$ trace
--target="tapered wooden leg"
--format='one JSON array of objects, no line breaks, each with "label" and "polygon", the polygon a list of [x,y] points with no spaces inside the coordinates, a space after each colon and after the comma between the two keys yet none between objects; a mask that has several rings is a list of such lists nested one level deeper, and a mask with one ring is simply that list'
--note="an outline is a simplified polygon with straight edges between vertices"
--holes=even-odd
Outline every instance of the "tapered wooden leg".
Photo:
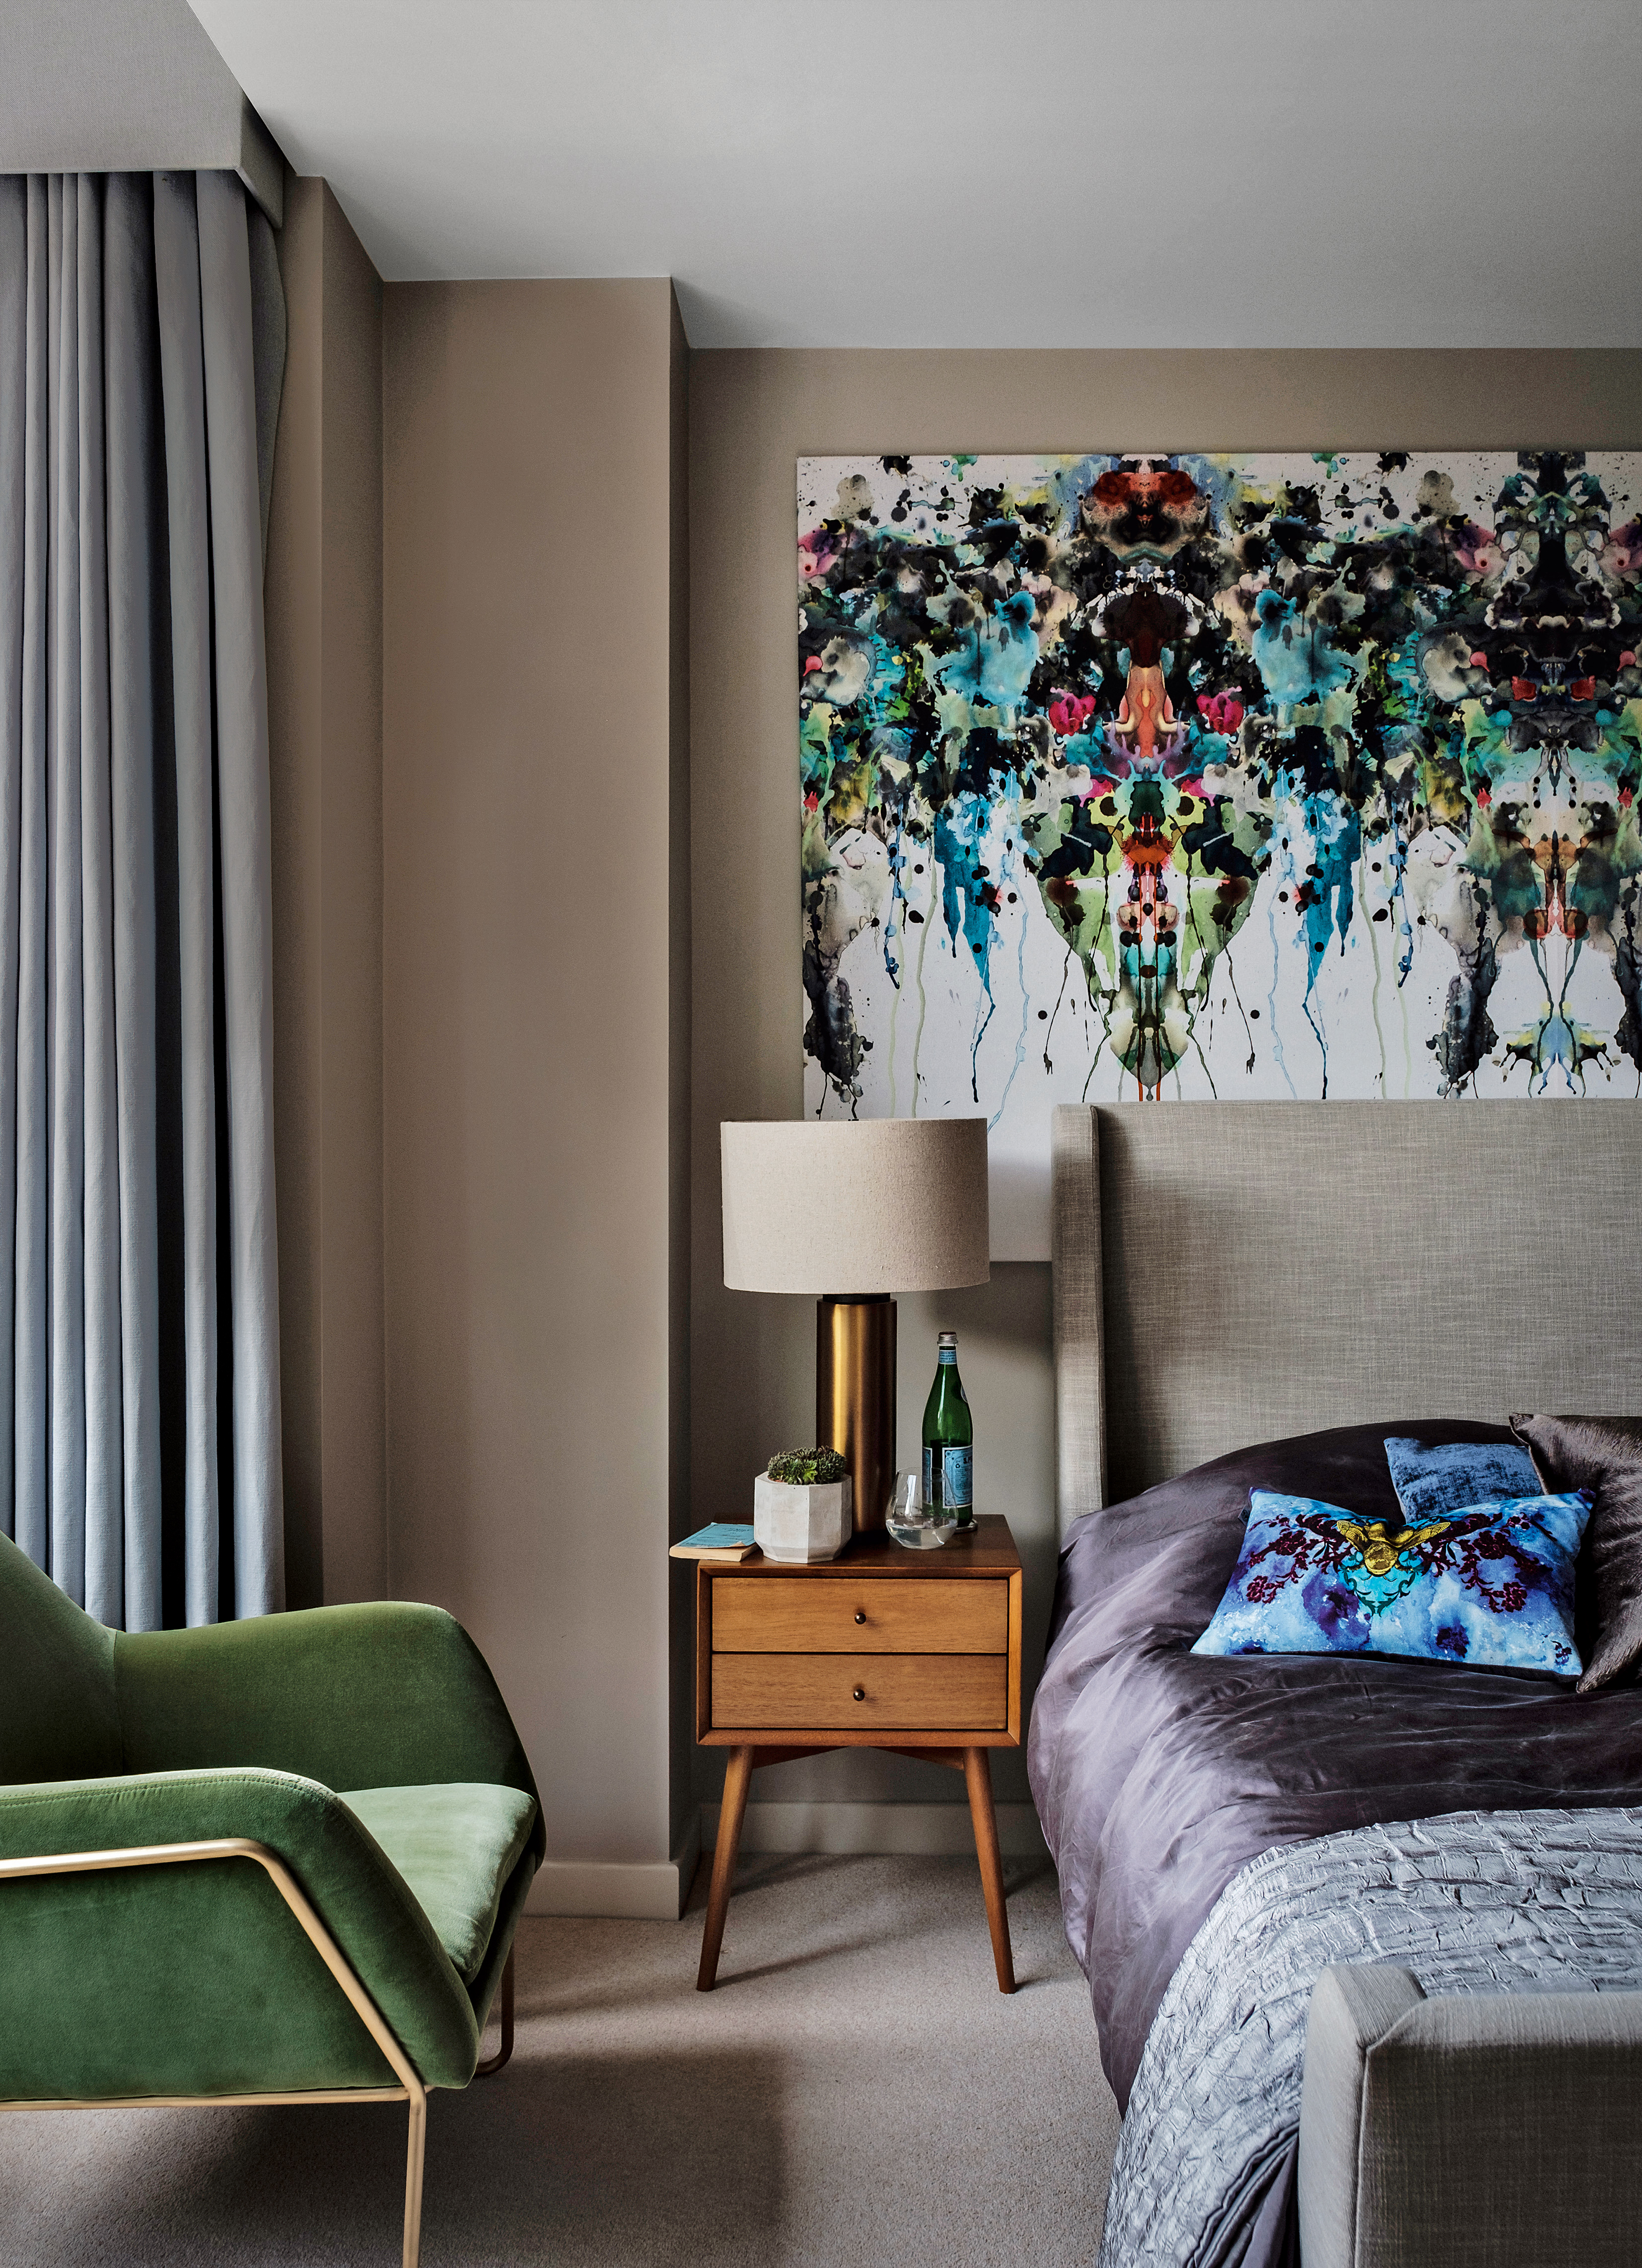
[{"label": "tapered wooden leg", "polygon": [[1012,1994],[1016,1987],[987,1749],[971,1747],[964,1750],[964,1769],[999,1991]]},{"label": "tapered wooden leg", "polygon": [[502,2069],[510,2059],[514,2045],[514,1948],[510,1948],[502,1978],[499,1998],[500,2003],[501,2042],[499,2051],[493,2058],[477,2064],[475,2075],[489,2075]]},{"label": "tapered wooden leg", "polygon": [[697,1981],[697,1991],[711,1991],[714,1985],[731,1888],[755,1752],[752,1746],[742,1746],[730,1751],[718,1824],[712,1874]]}]

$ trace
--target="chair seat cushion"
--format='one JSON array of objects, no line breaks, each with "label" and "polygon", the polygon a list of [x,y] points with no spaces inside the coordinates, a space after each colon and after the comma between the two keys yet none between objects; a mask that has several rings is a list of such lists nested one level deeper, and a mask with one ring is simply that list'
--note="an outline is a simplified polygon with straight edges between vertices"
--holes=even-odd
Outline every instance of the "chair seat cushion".
[{"label": "chair seat cushion", "polygon": [[471,1985],[481,1967],[495,1928],[502,1890],[525,1848],[537,1808],[532,1795],[507,1786],[473,1783],[447,1783],[337,1792],[392,1862],[419,1903],[464,1983]]}]

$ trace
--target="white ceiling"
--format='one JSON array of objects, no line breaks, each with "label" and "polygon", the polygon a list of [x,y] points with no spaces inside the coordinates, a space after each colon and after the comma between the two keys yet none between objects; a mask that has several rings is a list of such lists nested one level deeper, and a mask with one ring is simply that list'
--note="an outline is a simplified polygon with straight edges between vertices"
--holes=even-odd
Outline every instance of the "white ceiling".
[{"label": "white ceiling", "polygon": [[192,0],[196,14],[298,171],[325,173],[387,278],[672,275],[696,346],[1642,345],[1642,168],[1636,161],[1642,39],[1639,0]]}]

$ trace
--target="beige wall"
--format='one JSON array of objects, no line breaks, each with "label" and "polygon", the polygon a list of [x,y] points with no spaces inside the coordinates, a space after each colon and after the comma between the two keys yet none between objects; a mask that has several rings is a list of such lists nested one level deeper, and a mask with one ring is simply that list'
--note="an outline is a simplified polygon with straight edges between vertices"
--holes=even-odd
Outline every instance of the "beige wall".
[{"label": "beige wall", "polygon": [[[747,1517],[750,1477],[775,1447],[808,1432],[813,1409],[813,1313],[808,1304],[725,1292],[720,1275],[717,1127],[722,1118],[796,1116],[801,1106],[793,462],[799,453],[1066,450],[1098,447],[1245,448],[1642,446],[1642,356],[1622,353],[835,351],[699,353],[691,363],[692,760],[694,831],[693,1484],[696,1518]],[[995,1267],[991,1285],[960,1295],[901,1302],[900,1429],[902,1459],[914,1451],[938,1327],[955,1326],[976,1424],[977,1503],[1009,1513],[1026,1561],[1028,1671],[1038,1666],[1056,1565],[1048,1268]],[[843,1752],[759,1774],[754,1800],[794,1803],[962,1800],[936,1767]],[[820,1810],[792,1815],[804,1834],[849,1839],[850,1823]],[[994,1780],[1004,1801],[1026,1798],[1021,1759],[999,1757]],[[722,1761],[699,1752],[696,1788],[715,1797]]]},{"label": "beige wall", "polygon": [[327,185],[291,177],[279,247],[290,326],[266,569],[275,908],[275,1091],[288,1591],[292,1607],[382,1595],[387,1586],[383,1358],[381,1112],[381,284]]},{"label": "beige wall", "polygon": [[[495,1667],[541,1783],[552,1855],[540,1902],[605,1911],[674,1910],[694,1799],[716,1797],[719,1763],[689,1741],[689,1573],[664,1559],[667,1534],[746,1510],[753,1470],[812,1422],[814,1320],[808,1305],[725,1292],[720,1282],[716,1130],[722,1117],[792,1115],[800,1102],[792,539],[794,458],[810,452],[1089,446],[1642,446],[1642,357],[1615,355],[687,353],[663,282],[378,286],[328,191],[295,182],[283,253],[292,327],[269,566],[276,897],[276,1099],[292,1602],[385,1592],[437,1599],[462,1616]],[[1054,1580],[1053,1437],[1047,1269],[1016,1264],[972,1292],[902,1301],[901,1447],[911,1455],[939,1326],[956,1326],[976,1420],[980,1500],[1010,1513],[1027,1565],[1027,1670],[1035,1673]],[[862,1805],[961,1801],[946,1774],[903,1760],[839,1755],[761,1774],[764,1837],[847,1841],[876,1816],[888,1841],[928,1829]],[[1021,1759],[998,1760],[1006,1833],[1029,1835]]]},{"label": "beige wall", "polygon": [[[691,843],[689,738],[688,369],[690,353],[675,298],[671,308],[669,340],[670,427],[669,794],[669,1113],[671,1134],[669,1189],[668,1294],[670,1347],[670,1535],[675,1540],[689,1531],[689,1366],[692,1030]],[[693,1786],[694,1592],[686,1570],[676,1563],[669,1570],[670,1722],[669,1767],[670,1847],[690,1855],[698,1838]]]},{"label": "beige wall", "polygon": [[682,361],[666,280],[389,285],[385,295],[384,961],[387,1425],[391,1588],[450,1607],[487,1653],[526,1742],[544,1800],[549,1854],[538,1903],[560,1909],[677,1911],[670,1781],[668,1528],[683,1516],[683,1270],[669,1263],[688,1130],[681,670]]}]

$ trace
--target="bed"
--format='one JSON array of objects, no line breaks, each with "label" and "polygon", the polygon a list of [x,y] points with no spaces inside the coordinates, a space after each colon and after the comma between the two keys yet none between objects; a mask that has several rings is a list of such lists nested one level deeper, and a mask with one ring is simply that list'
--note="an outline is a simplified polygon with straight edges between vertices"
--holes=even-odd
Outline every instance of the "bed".
[{"label": "bed", "polygon": [[1028,1746],[1034,1798],[1059,1871],[1068,1939],[1089,1981],[1104,2066],[1126,2116],[1101,2257],[1261,2268],[1296,2257],[1295,2135],[1307,2001],[1323,1964],[1400,1960],[1428,1992],[1642,1987],[1642,1689],[1630,1684],[1585,1697],[1543,1675],[1366,1656],[1191,1655],[1236,1560],[1251,1485],[1294,1491],[1396,1521],[1381,1437],[1441,1420],[1447,1439],[1501,1440],[1513,1410],[1642,1410],[1642,1112],[1635,1102],[1181,1104],[1056,1113],[1053,1244],[1062,1570]]}]

